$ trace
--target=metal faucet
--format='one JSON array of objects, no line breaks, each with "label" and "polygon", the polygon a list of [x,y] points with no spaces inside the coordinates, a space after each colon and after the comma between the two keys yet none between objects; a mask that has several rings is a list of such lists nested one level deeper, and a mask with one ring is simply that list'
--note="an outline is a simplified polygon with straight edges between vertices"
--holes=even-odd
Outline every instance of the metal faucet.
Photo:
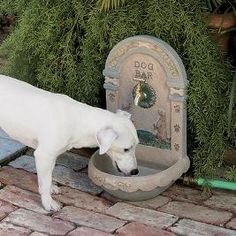
[{"label": "metal faucet", "polygon": [[140,103],[140,101],[141,101],[147,97],[147,95],[142,89],[141,83],[145,83],[142,81],[138,81],[137,87],[135,88],[134,92],[135,94],[134,99],[134,103],[137,107]]}]

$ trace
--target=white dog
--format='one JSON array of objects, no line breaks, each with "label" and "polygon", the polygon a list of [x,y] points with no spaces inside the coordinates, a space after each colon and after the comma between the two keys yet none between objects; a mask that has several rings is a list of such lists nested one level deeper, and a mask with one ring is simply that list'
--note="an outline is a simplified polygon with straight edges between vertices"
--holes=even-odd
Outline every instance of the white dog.
[{"label": "white dog", "polygon": [[126,174],[134,175],[138,174],[137,164],[135,156],[135,148],[138,143],[138,139],[136,130],[130,119],[130,114],[124,111],[120,111],[114,113],[78,102],[65,95],[55,94],[32,86],[24,82],[2,75],[0,75],[0,127],[12,138],[30,147],[36,149],[34,153],[38,177],[39,191],[44,208],[49,211],[56,211],[60,209],[61,205],[52,199],[51,193],[59,193],[58,187],[52,184],[52,172],[54,168],[56,159],[59,155],[72,148],[91,147],[99,147],[99,154],[107,153],[113,161],[113,165],[120,171]]}]

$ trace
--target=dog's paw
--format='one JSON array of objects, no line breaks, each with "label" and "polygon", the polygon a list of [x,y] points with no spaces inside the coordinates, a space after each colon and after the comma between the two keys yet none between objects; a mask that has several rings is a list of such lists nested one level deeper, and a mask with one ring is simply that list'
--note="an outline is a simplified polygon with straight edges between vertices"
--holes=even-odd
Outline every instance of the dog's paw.
[{"label": "dog's paw", "polygon": [[59,211],[62,207],[62,205],[58,202],[54,200],[52,198],[50,199],[42,199],[42,203],[44,207],[47,211],[54,212],[55,212]]},{"label": "dog's paw", "polygon": [[51,190],[51,194],[60,194],[61,193],[60,189],[57,185],[53,184],[52,183]]}]

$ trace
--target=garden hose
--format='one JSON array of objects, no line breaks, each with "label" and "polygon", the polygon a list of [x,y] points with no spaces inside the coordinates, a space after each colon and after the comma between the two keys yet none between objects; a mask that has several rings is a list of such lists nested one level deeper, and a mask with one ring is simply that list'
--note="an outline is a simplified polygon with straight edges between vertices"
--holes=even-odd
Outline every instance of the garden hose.
[{"label": "garden hose", "polygon": [[184,183],[182,184],[190,185],[207,186],[211,187],[212,188],[217,188],[221,189],[230,190],[236,191],[236,182],[232,182],[223,180],[214,179],[196,178],[194,178],[186,176],[187,177],[181,177],[180,180]]}]

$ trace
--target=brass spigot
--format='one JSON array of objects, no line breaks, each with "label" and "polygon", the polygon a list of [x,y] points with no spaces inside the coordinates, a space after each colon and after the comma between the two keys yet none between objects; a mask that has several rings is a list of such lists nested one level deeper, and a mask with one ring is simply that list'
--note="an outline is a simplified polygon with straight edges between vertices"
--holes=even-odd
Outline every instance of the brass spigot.
[{"label": "brass spigot", "polygon": [[152,86],[148,84],[148,82],[143,78],[133,78],[133,81],[137,82],[137,83],[134,87],[132,92],[135,106],[138,106],[144,108],[149,108],[153,106],[155,104],[156,100],[156,93]]},{"label": "brass spigot", "polygon": [[135,89],[134,93],[135,93],[134,103],[137,107],[139,105],[140,101],[141,101],[147,97],[146,93],[143,92],[145,91],[142,91],[141,83],[145,83],[141,81],[139,81],[136,88]]}]

